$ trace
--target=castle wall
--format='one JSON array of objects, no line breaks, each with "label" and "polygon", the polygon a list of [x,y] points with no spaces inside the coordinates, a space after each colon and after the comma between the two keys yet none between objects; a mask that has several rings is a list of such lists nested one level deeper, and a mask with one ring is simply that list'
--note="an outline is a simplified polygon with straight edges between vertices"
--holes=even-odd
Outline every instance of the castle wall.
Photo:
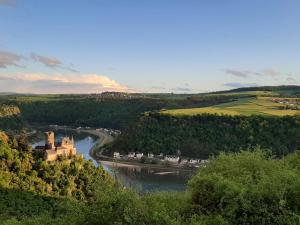
[{"label": "castle wall", "polygon": [[46,132],[45,133],[45,145],[46,149],[51,149],[55,147],[55,139],[54,132],[50,131]]},{"label": "castle wall", "polygon": [[76,149],[74,146],[74,140],[73,138],[71,139],[67,137],[63,138],[61,142],[62,143],[56,143],[55,145],[55,139],[54,132],[50,131],[46,132],[45,133],[45,142],[46,142],[44,150],[45,152],[45,157],[46,161],[52,161],[56,160],[59,156],[68,157],[75,155],[76,155]]},{"label": "castle wall", "polygon": [[46,161],[55,161],[57,158],[57,151],[56,153],[55,149],[50,149],[52,150],[47,150],[45,151],[45,155]]}]

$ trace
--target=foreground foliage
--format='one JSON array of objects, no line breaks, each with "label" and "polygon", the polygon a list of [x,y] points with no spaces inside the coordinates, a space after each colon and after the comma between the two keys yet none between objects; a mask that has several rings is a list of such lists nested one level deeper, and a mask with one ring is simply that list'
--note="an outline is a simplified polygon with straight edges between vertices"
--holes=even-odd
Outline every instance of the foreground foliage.
[{"label": "foreground foliage", "polygon": [[189,183],[189,188],[190,194],[188,215],[201,220],[214,218],[216,224],[231,224],[298,224],[300,217],[300,172],[299,168],[300,152],[294,153],[281,160],[270,158],[264,151],[258,150],[254,152],[244,152],[236,154],[221,154],[216,160],[212,160],[210,164],[194,177]]}]

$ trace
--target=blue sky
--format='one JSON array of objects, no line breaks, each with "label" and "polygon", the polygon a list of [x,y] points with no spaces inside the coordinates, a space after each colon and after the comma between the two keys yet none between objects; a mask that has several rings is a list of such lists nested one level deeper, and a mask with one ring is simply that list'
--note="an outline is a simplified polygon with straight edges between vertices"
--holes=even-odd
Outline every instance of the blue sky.
[{"label": "blue sky", "polygon": [[233,88],[243,86],[266,85],[300,84],[300,70],[299,66],[300,52],[300,0],[294,0],[173,0],[59,0],[43,1],[29,0],[0,0],[0,91],[9,91],[45,93],[94,92],[110,90],[151,92],[202,92]]}]

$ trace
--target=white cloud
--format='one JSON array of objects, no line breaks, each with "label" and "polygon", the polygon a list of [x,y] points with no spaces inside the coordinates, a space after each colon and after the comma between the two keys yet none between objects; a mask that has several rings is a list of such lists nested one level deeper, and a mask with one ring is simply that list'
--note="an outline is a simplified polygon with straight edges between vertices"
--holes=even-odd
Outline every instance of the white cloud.
[{"label": "white cloud", "polygon": [[0,88],[2,91],[15,92],[38,93],[93,93],[107,91],[117,91],[132,92],[133,90],[124,85],[122,85],[116,81],[106,76],[95,74],[70,75],[54,74],[55,75],[32,73],[28,74],[24,73],[17,73],[19,74],[0,75]]}]

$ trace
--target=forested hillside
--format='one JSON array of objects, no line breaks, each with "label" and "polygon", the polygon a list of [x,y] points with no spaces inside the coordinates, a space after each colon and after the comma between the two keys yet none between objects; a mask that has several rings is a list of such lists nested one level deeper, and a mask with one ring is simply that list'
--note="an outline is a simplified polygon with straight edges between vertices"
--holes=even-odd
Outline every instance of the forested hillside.
[{"label": "forested hillside", "polygon": [[192,116],[183,116],[179,117],[175,116],[164,115],[157,113],[151,113],[143,117],[133,126],[128,128],[109,148],[112,151],[116,151],[127,152],[134,151],[147,153],[150,152],[157,154],[161,153],[168,154],[176,154],[178,150],[185,156],[203,158],[207,158],[211,155],[215,155],[222,151],[229,152],[236,152],[242,149],[252,148],[259,146],[266,149],[270,149],[275,155],[282,156],[290,152],[300,149],[300,116],[273,117],[261,116],[219,116],[207,114]]},{"label": "forested hillside", "polygon": [[[238,102],[248,98],[254,98],[258,96],[280,96],[295,97],[299,92],[299,86],[280,86],[276,87],[259,87],[236,89],[228,91],[200,94],[134,94],[110,92],[106,92],[101,94],[81,95],[4,95],[0,96],[0,105],[5,106],[0,108],[0,128],[5,129],[11,122],[11,129],[17,126],[22,121],[31,124],[54,124],[76,126],[102,127],[124,129],[136,122],[145,112],[158,111],[168,109],[190,109],[202,107],[214,106],[223,103]],[[3,112],[17,112],[7,117],[1,117]],[[6,109],[16,109],[14,111]]]},{"label": "forested hillside", "polygon": [[223,94],[234,93],[251,92],[260,91],[265,92],[269,92],[276,93],[281,96],[286,97],[300,97],[300,86],[298,85],[281,85],[279,86],[267,86],[249,87],[244,87],[230,90],[226,91],[219,91],[214,93],[217,94]]},{"label": "forested hillside", "polygon": [[140,116],[145,112],[159,110],[163,108],[197,107],[213,105],[234,100],[231,96],[188,96],[178,99],[176,98],[172,99],[151,96],[147,97],[126,95],[126,97],[114,94],[114,97],[105,93],[100,95],[64,95],[18,96],[8,96],[0,98],[0,102],[13,105],[20,109],[20,116],[28,123],[56,124],[63,125],[79,126],[102,127],[124,129],[133,123],[137,121]]},{"label": "forested hillside", "polygon": [[63,160],[52,163],[48,163],[28,145],[26,135],[22,135],[15,138],[9,138],[5,133],[1,132],[0,135],[0,160],[1,158],[0,165],[1,169],[0,174],[0,186],[9,189],[28,190],[36,194],[55,197],[63,196],[67,196],[71,198],[83,200],[93,197],[94,188],[93,184],[98,182],[107,183],[108,184],[113,182],[109,175],[100,167],[96,169],[91,161],[85,161],[82,156],[77,156],[69,160]]},{"label": "forested hillside", "polygon": [[21,115],[20,109],[17,106],[13,105],[1,104],[1,101],[0,103],[0,129],[5,130],[11,133],[15,133],[18,132],[23,129],[25,125]]}]

